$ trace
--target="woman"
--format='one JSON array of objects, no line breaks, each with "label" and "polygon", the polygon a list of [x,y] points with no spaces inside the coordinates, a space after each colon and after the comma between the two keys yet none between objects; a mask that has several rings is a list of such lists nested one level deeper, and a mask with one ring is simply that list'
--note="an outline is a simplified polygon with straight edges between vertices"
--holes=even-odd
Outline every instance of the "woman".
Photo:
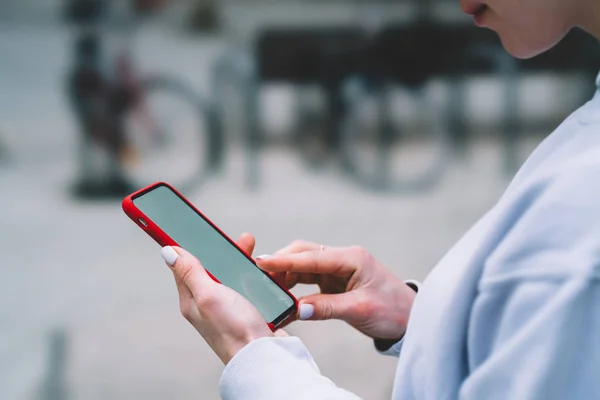
[{"label": "woman", "polygon": [[[576,399],[589,398],[600,399],[600,93],[570,117],[532,154],[496,205],[463,238],[438,265],[420,288],[400,281],[361,248],[335,248],[299,241],[271,256],[260,257],[259,265],[289,287],[297,283],[319,283],[322,293],[301,299],[298,320],[340,319],[374,339],[379,350],[399,356],[393,399]],[[167,247],[162,250],[163,259],[172,267],[179,291],[181,310],[226,365],[220,384],[224,399],[350,399],[355,397],[322,376],[300,339],[270,332],[257,311],[237,293],[210,280],[197,260],[184,250]],[[517,57],[531,57],[553,47],[572,27],[579,26],[600,38],[600,0],[461,0],[463,11],[474,16],[476,24],[496,30],[508,52]],[[255,240],[247,234],[240,239],[240,245],[251,254]]]}]

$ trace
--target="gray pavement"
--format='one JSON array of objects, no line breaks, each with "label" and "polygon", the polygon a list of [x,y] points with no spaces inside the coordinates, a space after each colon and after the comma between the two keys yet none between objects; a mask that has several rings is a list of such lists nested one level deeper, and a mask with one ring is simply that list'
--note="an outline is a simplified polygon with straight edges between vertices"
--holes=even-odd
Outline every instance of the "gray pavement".
[{"label": "gray pavement", "polygon": [[[3,267],[0,296],[2,317],[0,371],[5,384],[0,387],[15,389],[1,398],[26,398],[49,371],[45,368],[48,336],[53,328],[65,328],[69,337],[67,367],[68,387],[76,399],[187,398],[217,399],[217,384],[221,367],[206,345],[178,314],[176,295],[170,274],[161,261],[158,247],[123,215],[118,203],[87,205],[70,201],[64,190],[70,178],[68,162],[61,169],[53,163],[54,168],[18,168],[3,172],[0,206],[2,210],[2,249],[0,256]],[[383,197],[362,192],[333,174],[311,175],[304,170],[295,154],[281,150],[266,152],[264,159],[264,187],[257,193],[249,193],[243,190],[240,151],[233,151],[228,174],[218,181],[212,182],[194,198],[196,204],[234,237],[245,231],[253,232],[258,240],[257,253],[270,253],[298,237],[332,245],[363,245],[401,277],[422,279],[448,248],[495,200],[505,183],[498,179],[494,163],[498,153],[493,146],[480,146],[474,161],[483,168],[462,167],[450,170],[439,188],[427,194],[410,197]],[[386,399],[392,380],[395,361],[375,354],[370,341],[340,323],[299,323],[289,329],[304,339],[325,373],[342,386],[370,399]],[[300,294],[313,290],[306,287]]]},{"label": "gray pavement", "polygon": [[[5,35],[0,32],[0,134],[15,162],[0,166],[0,399],[49,399],[52,383],[60,380],[71,399],[218,399],[218,382],[222,367],[209,348],[179,315],[175,289],[169,272],[160,259],[159,248],[125,217],[118,203],[85,204],[72,201],[65,190],[75,177],[75,132],[63,98],[59,78],[64,71],[68,32],[58,29],[39,32],[12,30]],[[413,196],[382,196],[366,192],[343,180],[334,169],[318,174],[307,173],[297,154],[287,149],[267,149],[262,160],[263,184],[256,194],[243,190],[244,163],[241,151],[235,147],[230,150],[226,172],[192,197],[197,206],[234,238],[246,230],[257,236],[257,253],[270,253],[298,237],[330,245],[363,245],[400,277],[422,279],[465,230],[493,204],[508,182],[500,176],[500,147],[492,141],[478,141],[469,160],[451,165],[441,183],[433,191]],[[304,339],[324,373],[343,387],[367,399],[389,398],[396,360],[377,355],[368,339],[339,322],[298,323],[288,330]],[[155,64],[184,71],[200,89],[209,82],[204,77],[208,59],[216,47],[185,43],[176,50],[161,44],[173,53],[153,58]],[[66,331],[67,342],[63,377],[48,365],[49,337],[55,329]],[[141,57],[152,53],[152,45],[141,48]],[[296,294],[308,293],[314,288],[301,288]],[[183,64],[172,59],[185,53]]]},{"label": "gray pavement", "polygon": [[[20,390],[5,398],[22,398],[49,372],[45,368],[48,334],[56,327],[67,329],[70,345],[67,362],[69,388],[76,399],[187,398],[217,399],[217,384],[221,366],[204,343],[178,314],[176,295],[170,274],[160,260],[157,246],[124,217],[118,203],[84,205],[72,201],[64,194],[69,168],[41,171],[5,170],[0,191],[9,194],[1,199],[3,237],[0,257],[3,267],[0,297],[2,301],[2,353],[0,370],[9,387]],[[337,246],[359,244],[368,249],[401,277],[421,279],[468,226],[492,204],[504,185],[493,168],[494,148],[481,147],[474,161],[485,167],[451,170],[440,187],[431,193],[407,198],[381,197],[363,192],[331,175],[310,175],[304,171],[293,153],[280,151],[267,152],[264,161],[265,177],[263,189],[253,195],[242,189],[241,164],[232,162],[230,173],[218,182],[212,182],[194,198],[197,205],[234,237],[245,231],[253,232],[258,240],[257,253],[270,253],[298,237]],[[375,354],[370,341],[340,323],[299,323],[289,331],[304,338],[325,373],[342,386],[370,399],[383,399],[388,394],[394,371],[394,361]],[[232,161],[240,159],[239,152],[233,152]]]}]

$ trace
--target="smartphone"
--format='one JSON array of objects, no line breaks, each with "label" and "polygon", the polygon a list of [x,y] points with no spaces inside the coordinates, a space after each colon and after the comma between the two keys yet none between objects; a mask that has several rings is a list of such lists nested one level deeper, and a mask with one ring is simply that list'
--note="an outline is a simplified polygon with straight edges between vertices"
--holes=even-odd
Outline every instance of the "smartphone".
[{"label": "smartphone", "polygon": [[279,285],[266,273],[258,268],[254,260],[240,249],[233,241],[177,191],[165,182],[158,182],[127,196],[122,203],[124,212],[141,228],[161,246],[178,246],[188,251],[196,257],[214,280],[238,292],[255,306],[268,324],[273,329],[295,314],[297,309],[297,300],[289,291]]}]

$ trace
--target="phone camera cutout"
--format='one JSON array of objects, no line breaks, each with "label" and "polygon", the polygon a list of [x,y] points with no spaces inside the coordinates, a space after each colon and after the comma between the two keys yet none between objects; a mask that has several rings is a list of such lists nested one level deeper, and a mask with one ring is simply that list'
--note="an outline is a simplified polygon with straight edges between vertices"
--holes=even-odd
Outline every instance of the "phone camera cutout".
[{"label": "phone camera cutout", "polygon": [[147,228],[148,224],[143,218],[139,218],[138,221],[139,223],[143,228]]}]

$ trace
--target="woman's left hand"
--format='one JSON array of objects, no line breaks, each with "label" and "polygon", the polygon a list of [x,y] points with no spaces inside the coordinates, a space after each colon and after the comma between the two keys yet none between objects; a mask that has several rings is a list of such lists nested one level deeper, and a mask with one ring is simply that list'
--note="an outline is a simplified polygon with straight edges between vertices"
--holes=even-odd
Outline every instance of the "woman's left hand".
[{"label": "woman's left hand", "polygon": [[[240,294],[229,288],[212,280],[198,260],[185,250],[175,247],[164,247],[161,252],[162,257],[173,271],[179,295],[179,301],[181,313],[195,328],[224,363],[227,364],[239,350],[255,339],[275,336],[271,331],[263,318],[256,308]],[[249,256],[253,252],[255,241],[251,235],[243,234],[237,243]],[[285,332],[280,332],[276,336],[286,336]]]}]

